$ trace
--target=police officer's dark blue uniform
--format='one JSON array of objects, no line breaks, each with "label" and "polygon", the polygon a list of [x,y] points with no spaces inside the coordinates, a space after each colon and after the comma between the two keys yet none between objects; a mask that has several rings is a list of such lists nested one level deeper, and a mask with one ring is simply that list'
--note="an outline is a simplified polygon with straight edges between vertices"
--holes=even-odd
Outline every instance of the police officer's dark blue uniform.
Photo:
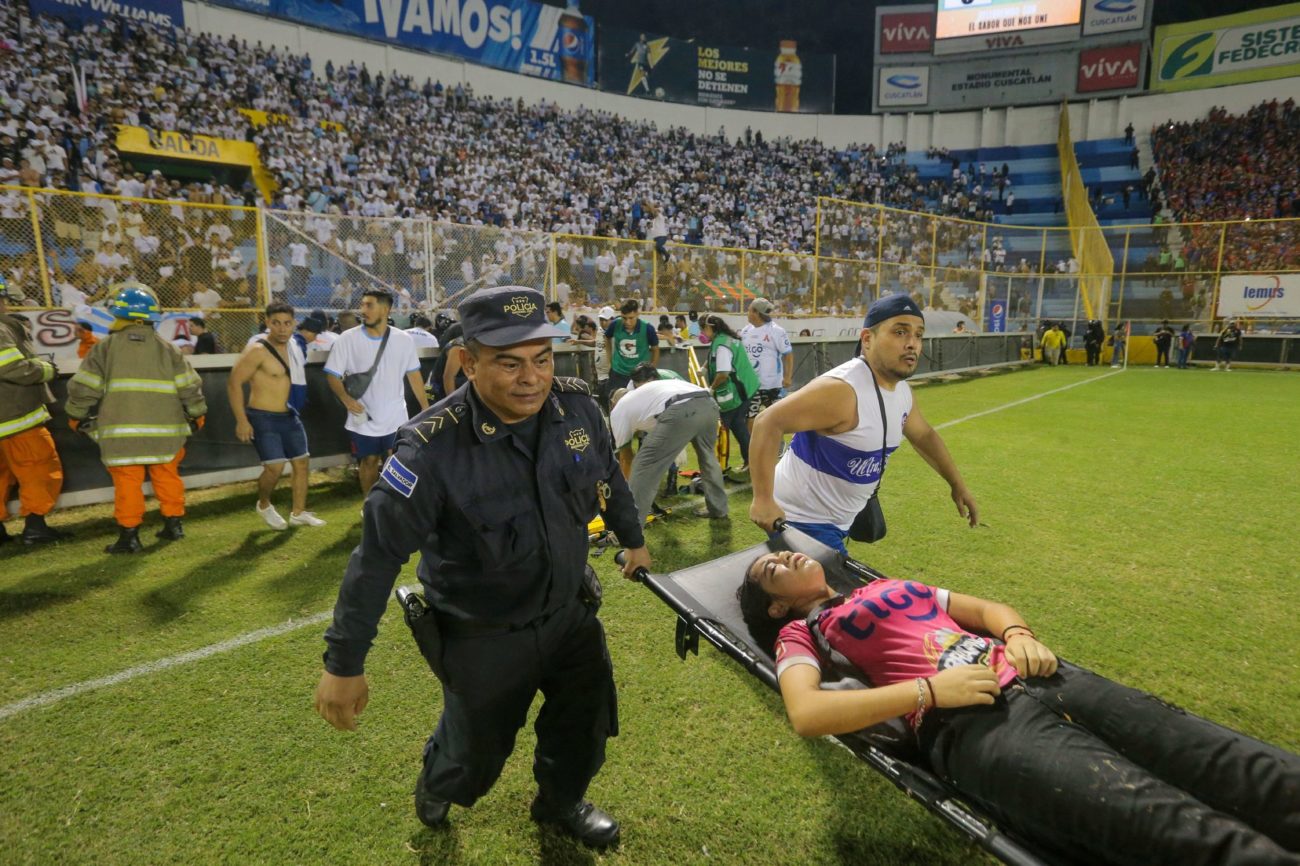
[{"label": "police officer's dark blue uniform", "polygon": [[[605,739],[617,732],[615,688],[603,630],[590,601],[582,599],[587,550],[587,524],[598,508],[641,565],[649,561],[632,497],[619,470],[605,422],[583,381],[556,378],[543,394],[544,379],[550,379],[549,339],[559,333],[543,319],[544,298],[533,289],[507,287],[479,290],[459,306],[467,341],[490,347],[465,360],[475,379],[402,427],[395,451],[366,500],[363,539],[351,556],[326,640],[325,673],[317,695],[318,710],[337,727],[352,727],[352,711],[365,706],[363,664],[399,569],[417,549],[422,553],[417,572],[442,637],[443,716],[428,743],[416,795],[417,814],[430,826],[444,822],[449,802],[469,807],[495,783],[538,688],[546,698],[538,718],[534,773],[540,788],[532,816],[556,823],[589,843],[605,845],[618,840],[618,823],[583,799],[588,784],[603,762]],[[519,363],[540,365],[519,375]],[[503,379],[500,364],[514,365]]]}]

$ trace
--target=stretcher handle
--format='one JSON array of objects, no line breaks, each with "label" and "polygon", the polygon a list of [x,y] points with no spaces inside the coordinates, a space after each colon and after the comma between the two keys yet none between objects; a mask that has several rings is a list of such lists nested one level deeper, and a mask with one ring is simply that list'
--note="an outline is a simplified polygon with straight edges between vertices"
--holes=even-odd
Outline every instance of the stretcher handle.
[{"label": "stretcher handle", "polygon": [[[649,572],[643,567],[638,567],[633,574],[633,579],[639,582],[644,582],[649,576]],[[618,566],[624,566],[626,559],[626,551],[621,549],[614,555],[614,560]]]},{"label": "stretcher handle", "polygon": [[788,526],[788,522],[783,518],[778,518],[773,524],[773,531],[777,533],[783,532]]}]

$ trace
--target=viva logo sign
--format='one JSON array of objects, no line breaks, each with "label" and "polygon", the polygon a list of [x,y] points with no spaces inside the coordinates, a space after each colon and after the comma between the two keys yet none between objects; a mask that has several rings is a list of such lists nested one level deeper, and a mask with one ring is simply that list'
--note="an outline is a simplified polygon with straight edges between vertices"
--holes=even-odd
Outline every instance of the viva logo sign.
[{"label": "viva logo sign", "polygon": [[1128,76],[1136,76],[1138,72],[1137,64],[1133,60],[1111,61],[1100,59],[1093,63],[1085,64],[1080,67],[1081,72],[1085,79],[1101,79],[1120,78]]},{"label": "viva logo sign", "polygon": [[1206,75],[1212,73],[1215,50],[1218,40],[1218,32],[1212,31],[1194,35],[1184,40],[1167,53],[1160,70],[1160,79],[1166,81],[1184,79]]}]

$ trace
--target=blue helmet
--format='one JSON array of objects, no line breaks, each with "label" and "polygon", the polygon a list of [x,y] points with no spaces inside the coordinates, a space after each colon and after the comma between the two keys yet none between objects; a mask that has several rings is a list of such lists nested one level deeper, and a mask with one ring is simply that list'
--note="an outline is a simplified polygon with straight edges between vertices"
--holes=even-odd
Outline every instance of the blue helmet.
[{"label": "blue helmet", "polygon": [[143,284],[136,282],[125,282],[117,285],[115,295],[109,306],[111,314],[116,318],[129,320],[157,322],[161,319],[159,303],[152,290]]}]

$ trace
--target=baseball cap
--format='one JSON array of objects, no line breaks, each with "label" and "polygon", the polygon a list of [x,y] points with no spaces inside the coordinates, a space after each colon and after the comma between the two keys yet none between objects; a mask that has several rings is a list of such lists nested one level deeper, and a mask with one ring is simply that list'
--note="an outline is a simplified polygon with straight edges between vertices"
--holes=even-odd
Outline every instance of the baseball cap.
[{"label": "baseball cap", "polygon": [[774,304],[770,301],[764,298],[757,298],[750,303],[749,309],[758,315],[766,318],[770,318],[775,308]]},{"label": "baseball cap", "polygon": [[924,318],[922,311],[913,299],[908,294],[896,294],[883,297],[869,306],[863,327],[869,328],[894,317],[908,315]]},{"label": "baseball cap", "polygon": [[299,325],[297,330],[305,330],[320,333],[327,329],[327,322],[323,313],[319,311],[314,311],[305,317]]},{"label": "baseball cap", "polygon": [[568,337],[568,333],[551,325],[544,315],[545,298],[538,290],[521,286],[503,286],[479,289],[459,304],[458,311],[466,342],[475,341],[491,347],[509,346],[537,339]]},{"label": "baseball cap", "polygon": [[607,305],[601,308],[598,312],[598,319],[606,319],[611,320],[617,317],[617,314],[613,307]]}]

